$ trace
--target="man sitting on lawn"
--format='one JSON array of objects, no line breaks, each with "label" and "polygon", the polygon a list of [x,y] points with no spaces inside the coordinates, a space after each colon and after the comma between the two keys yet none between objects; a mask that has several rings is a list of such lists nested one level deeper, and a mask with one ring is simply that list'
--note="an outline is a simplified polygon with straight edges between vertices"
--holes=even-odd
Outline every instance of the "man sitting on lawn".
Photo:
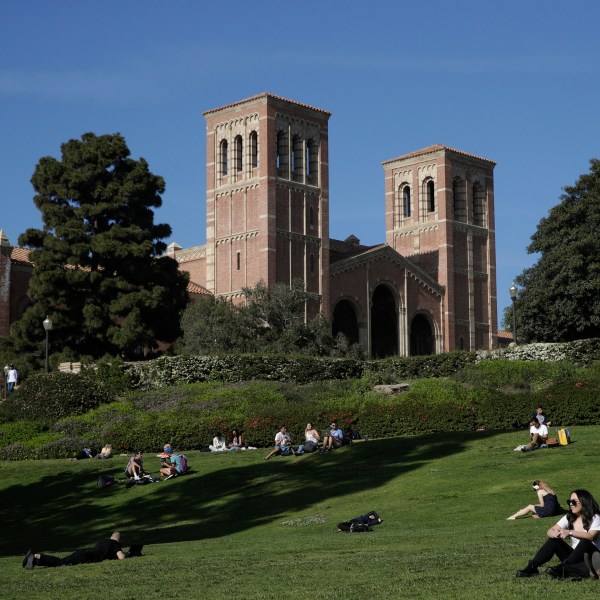
[{"label": "man sitting on lawn", "polygon": [[279,454],[282,456],[286,456],[290,454],[290,453],[296,455],[295,451],[291,445],[292,440],[291,436],[287,431],[286,426],[281,426],[280,431],[276,434],[275,439],[275,447],[265,458],[266,460],[270,459],[273,455]]},{"label": "man sitting on lawn", "polygon": [[22,562],[22,566],[27,569],[32,569],[36,566],[56,567],[65,565],[66,566],[76,565],[86,563],[96,563],[105,560],[120,560],[125,559],[125,554],[122,549],[120,532],[114,532],[109,539],[104,539],[100,541],[91,549],[81,549],[76,551],[64,558],[34,552],[29,550]]},{"label": "man sitting on lawn", "polygon": [[134,456],[130,458],[125,471],[125,475],[129,478],[136,480],[141,478],[146,473],[143,467],[142,452],[141,450],[136,451]]},{"label": "man sitting on lawn", "polygon": [[522,451],[531,451],[541,447],[546,447],[548,436],[548,430],[547,426],[539,422],[536,418],[532,418],[530,422],[530,436],[531,440],[529,444],[522,449]]},{"label": "man sitting on lawn", "polygon": [[187,459],[182,455],[173,452],[173,451],[170,447],[165,450],[167,457],[165,465],[160,470],[160,474],[168,479],[176,476],[185,474],[187,471]]},{"label": "man sitting on lawn", "polygon": [[324,435],[323,440],[323,445],[322,449],[319,453],[324,453],[328,452],[332,449],[338,448],[343,445],[343,441],[344,435],[341,429],[339,429],[336,422],[332,422],[330,426],[330,431]]}]

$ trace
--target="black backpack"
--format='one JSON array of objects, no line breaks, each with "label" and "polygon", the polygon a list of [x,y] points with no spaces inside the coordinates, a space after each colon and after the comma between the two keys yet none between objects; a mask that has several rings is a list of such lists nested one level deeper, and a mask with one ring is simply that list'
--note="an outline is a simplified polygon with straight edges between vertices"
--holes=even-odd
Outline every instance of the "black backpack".
[{"label": "black backpack", "polygon": [[114,476],[110,475],[100,475],[97,480],[97,483],[98,487],[103,488],[107,488],[113,485],[115,485],[114,484],[116,480]]}]

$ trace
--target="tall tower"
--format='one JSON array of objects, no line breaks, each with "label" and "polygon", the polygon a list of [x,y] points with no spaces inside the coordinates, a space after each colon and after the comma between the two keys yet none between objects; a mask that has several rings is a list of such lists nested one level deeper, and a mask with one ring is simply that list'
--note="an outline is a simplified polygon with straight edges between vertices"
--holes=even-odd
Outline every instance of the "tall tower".
[{"label": "tall tower", "polygon": [[321,310],[327,314],[329,309],[329,209],[328,128],[329,112],[269,94],[265,93],[203,113],[207,127],[207,213],[206,286],[213,294],[237,300],[242,297],[241,288],[254,286],[261,280],[270,285],[277,283],[289,284],[296,279],[303,280],[307,290],[319,294],[322,301]]},{"label": "tall tower", "polygon": [[495,162],[440,145],[436,145],[384,162],[386,205],[386,242],[404,256],[408,257],[438,281],[445,289],[443,313],[444,350],[464,349],[469,350],[497,348],[496,270],[493,173]]}]

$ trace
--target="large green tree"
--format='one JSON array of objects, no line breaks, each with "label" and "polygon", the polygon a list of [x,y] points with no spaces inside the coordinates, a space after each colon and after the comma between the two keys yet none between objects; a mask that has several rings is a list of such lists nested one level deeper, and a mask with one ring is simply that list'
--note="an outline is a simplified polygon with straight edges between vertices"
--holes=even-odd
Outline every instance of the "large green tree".
[{"label": "large green tree", "polygon": [[55,325],[51,335],[52,350],[71,349],[74,353],[100,356],[106,353],[128,356],[138,347],[152,347],[158,340],[169,342],[179,337],[179,316],[187,301],[187,275],[179,272],[176,260],[162,256],[166,246],[162,240],[172,233],[169,224],[154,224],[154,209],[160,207],[165,186],[163,179],[151,173],[145,159],[133,160],[124,138],[118,134],[97,136],[88,132],[79,140],[71,140],[61,146],[61,160],[46,156],[39,161],[31,180],[36,193],[34,200],[42,215],[43,229],[27,229],[19,239],[20,244],[30,248],[34,269],[29,288],[29,296],[33,304],[10,332],[21,348],[34,347],[43,335],[42,322],[48,313]]},{"label": "large green tree", "polygon": [[[590,172],[580,176],[574,186],[565,187],[560,203],[551,209],[547,217],[541,220],[528,248],[528,253],[539,253],[539,261],[533,266],[525,270],[516,280],[521,289],[516,303],[517,335],[519,342],[537,341],[548,342],[568,341],[600,336],[600,161],[594,158],[590,163]],[[512,323],[512,307],[505,312],[505,323]]]}]

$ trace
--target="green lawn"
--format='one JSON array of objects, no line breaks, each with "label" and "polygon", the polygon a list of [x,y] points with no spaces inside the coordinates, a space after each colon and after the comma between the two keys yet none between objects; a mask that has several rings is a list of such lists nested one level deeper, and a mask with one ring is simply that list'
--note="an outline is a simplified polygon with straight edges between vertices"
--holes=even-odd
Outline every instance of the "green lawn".
[{"label": "green lawn", "polygon": [[[0,598],[80,599],[223,598],[304,600],[326,598],[483,598],[522,599],[539,595],[577,594],[578,599],[599,595],[600,581],[554,581],[545,575],[529,580],[516,579],[513,573],[531,557],[556,519],[505,521],[512,512],[536,500],[531,481],[542,477],[557,491],[562,505],[572,488],[584,487],[600,498],[595,462],[600,452],[600,427],[578,427],[571,430],[571,446],[522,454],[512,449],[527,439],[527,432],[455,433],[368,441],[325,455],[264,459],[265,450],[218,454],[187,452],[193,473],[185,477],[127,489],[121,484],[103,491],[95,485],[99,473],[120,474],[128,458],[120,456],[109,461],[31,461],[0,464]],[[109,535],[115,528],[123,531],[125,544],[145,543],[143,558],[54,569],[22,570],[21,559],[28,547],[61,555]],[[375,509],[385,520],[372,534],[336,534],[336,523]],[[160,461],[148,453],[145,465],[156,473]]]}]

